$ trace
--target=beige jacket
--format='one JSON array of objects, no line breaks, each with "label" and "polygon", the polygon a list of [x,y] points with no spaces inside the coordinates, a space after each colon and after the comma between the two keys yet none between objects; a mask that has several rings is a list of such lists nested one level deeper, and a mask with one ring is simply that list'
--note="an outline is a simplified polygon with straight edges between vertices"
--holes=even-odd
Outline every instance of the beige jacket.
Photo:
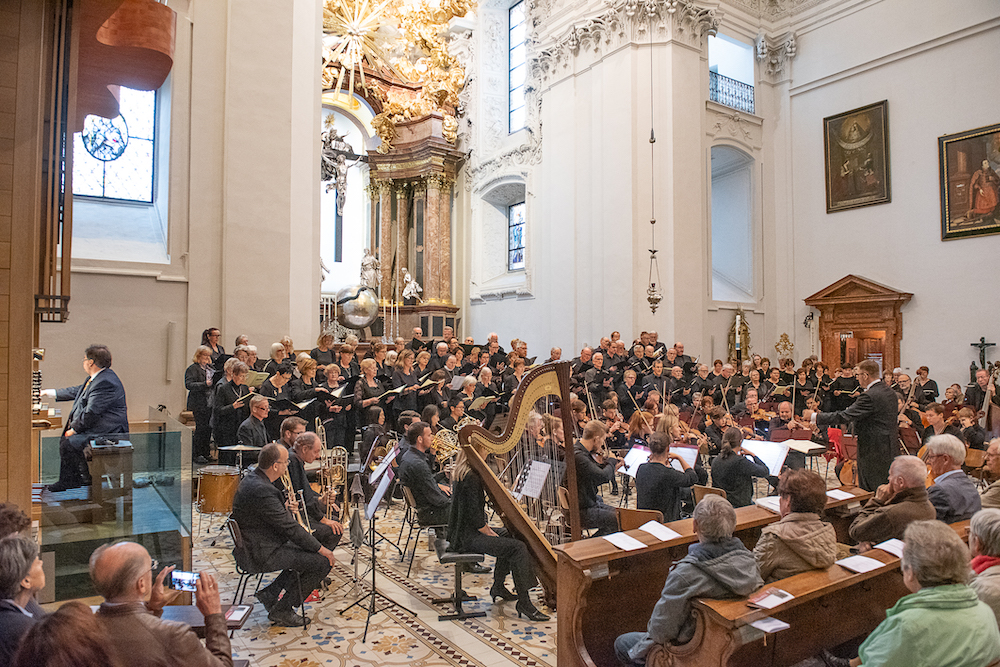
[{"label": "beige jacket", "polygon": [[130,667],[232,667],[231,647],[223,614],[213,614],[205,617],[205,646],[198,638],[190,626],[181,623],[163,620],[147,610],[143,602],[117,604],[103,603],[95,616],[107,630],[116,651]]},{"label": "beige jacket", "polygon": [[890,499],[888,503],[882,504],[873,497],[866,503],[861,512],[853,521],[849,530],[850,537],[856,542],[869,542],[876,544],[892,538],[901,539],[906,528],[911,522],[921,520],[932,520],[936,518],[936,510],[929,500],[926,488],[921,486],[903,489]]},{"label": "beige jacket", "polygon": [[981,496],[982,508],[1000,508],[1000,480],[999,480],[989,485],[984,491]]},{"label": "beige jacket", "polygon": [[995,565],[988,568],[979,574],[974,576],[970,583],[970,585],[975,591],[980,600],[986,603],[992,609],[1000,625],[1000,565]]},{"label": "beige jacket", "polygon": [[824,569],[833,565],[837,555],[837,546],[835,530],[831,525],[820,520],[819,514],[813,513],[790,513],[777,522],[764,528],[755,548],[754,553],[762,578],[767,582],[771,582],[813,569]]}]

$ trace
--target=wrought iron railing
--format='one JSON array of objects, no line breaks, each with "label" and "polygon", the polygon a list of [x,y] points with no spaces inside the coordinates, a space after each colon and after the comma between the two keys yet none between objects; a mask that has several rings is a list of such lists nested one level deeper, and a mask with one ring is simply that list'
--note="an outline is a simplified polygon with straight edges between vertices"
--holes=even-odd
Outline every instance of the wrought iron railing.
[{"label": "wrought iron railing", "polygon": [[710,100],[738,110],[754,114],[754,86],[730,78],[710,70]]}]

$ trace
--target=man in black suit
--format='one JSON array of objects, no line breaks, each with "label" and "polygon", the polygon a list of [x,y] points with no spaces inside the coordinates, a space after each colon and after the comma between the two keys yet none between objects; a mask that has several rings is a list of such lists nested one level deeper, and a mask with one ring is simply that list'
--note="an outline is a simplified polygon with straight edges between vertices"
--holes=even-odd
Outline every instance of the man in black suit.
[{"label": "man in black suit", "polygon": [[58,482],[48,487],[48,491],[57,492],[92,484],[85,452],[95,438],[108,437],[127,440],[129,431],[125,390],[117,375],[111,370],[112,356],[107,346],[94,344],[86,349],[83,367],[89,377],[83,385],[55,390],[45,390],[42,394],[52,397],[57,401],[74,401],[66,421],[60,444],[60,473]]},{"label": "man in black suit", "polygon": [[[325,498],[314,490],[309,483],[305,467],[318,459],[321,454],[322,444],[317,433],[305,431],[295,438],[294,445],[289,457],[289,477],[296,494],[301,493],[305,503],[305,509],[308,514],[314,537],[326,547],[332,550],[339,544],[343,531],[343,525],[339,522],[340,510],[334,498]],[[330,510],[331,518],[327,518],[328,505]],[[284,488],[279,486],[279,491]]]},{"label": "man in black suit", "polygon": [[[302,619],[293,613],[293,608],[301,605],[309,594],[317,588],[330,571],[334,562],[334,554],[297,523],[286,505],[287,496],[273,484],[289,467],[289,453],[285,447],[276,443],[270,443],[261,450],[257,469],[247,475],[240,484],[234,497],[232,517],[237,523],[242,536],[243,548],[234,548],[233,553],[237,563],[244,568],[267,572],[283,570],[271,584],[258,591],[256,595],[268,612],[268,618],[277,625],[291,627],[304,625]],[[296,571],[300,578],[300,585],[296,578]]]},{"label": "man in black suit", "polygon": [[818,413],[806,411],[803,417],[820,426],[832,426],[849,421],[853,423],[858,442],[857,453],[858,461],[859,485],[866,490],[873,491],[888,481],[890,466],[894,457],[900,452],[898,439],[897,418],[897,395],[880,378],[878,365],[874,361],[865,360],[858,364],[857,376],[860,386],[865,387],[864,391],[851,406],[844,410],[836,412]]},{"label": "man in black suit", "polygon": [[255,395],[250,400],[250,415],[240,424],[237,435],[239,443],[249,446],[262,447],[268,442],[268,434],[263,420],[268,416],[269,408],[269,400],[262,395]]}]

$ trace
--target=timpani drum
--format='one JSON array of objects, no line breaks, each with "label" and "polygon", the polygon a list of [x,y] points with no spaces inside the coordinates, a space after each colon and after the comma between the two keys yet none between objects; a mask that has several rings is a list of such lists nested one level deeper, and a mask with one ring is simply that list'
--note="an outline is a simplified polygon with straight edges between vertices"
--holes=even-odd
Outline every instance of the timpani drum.
[{"label": "timpani drum", "polygon": [[210,513],[225,514],[232,511],[233,499],[240,481],[239,468],[232,466],[211,465],[201,468],[198,472],[199,476],[197,501],[201,513]]}]

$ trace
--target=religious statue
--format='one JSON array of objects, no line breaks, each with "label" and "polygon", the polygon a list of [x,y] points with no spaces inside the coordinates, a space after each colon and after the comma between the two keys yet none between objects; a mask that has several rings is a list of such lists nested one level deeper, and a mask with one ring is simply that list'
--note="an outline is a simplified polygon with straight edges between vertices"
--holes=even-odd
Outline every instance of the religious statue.
[{"label": "religious statue", "polygon": [[362,285],[378,291],[379,287],[379,272],[381,267],[378,258],[369,249],[365,249],[365,253],[361,263],[361,268],[360,281]]},{"label": "religious statue", "polygon": [[355,156],[353,149],[344,139],[346,135],[338,132],[332,123],[333,115],[327,117],[327,130],[322,133],[321,166],[321,182],[327,182],[326,192],[336,189],[337,193],[337,213],[342,216],[346,200],[347,172],[350,167],[365,159],[362,155],[348,164],[347,156]]},{"label": "religious statue", "polygon": [[403,267],[404,280],[403,278],[404,285],[402,294],[403,299],[410,298],[414,298],[419,301],[422,302],[420,295],[422,288],[411,276],[407,269]]}]

